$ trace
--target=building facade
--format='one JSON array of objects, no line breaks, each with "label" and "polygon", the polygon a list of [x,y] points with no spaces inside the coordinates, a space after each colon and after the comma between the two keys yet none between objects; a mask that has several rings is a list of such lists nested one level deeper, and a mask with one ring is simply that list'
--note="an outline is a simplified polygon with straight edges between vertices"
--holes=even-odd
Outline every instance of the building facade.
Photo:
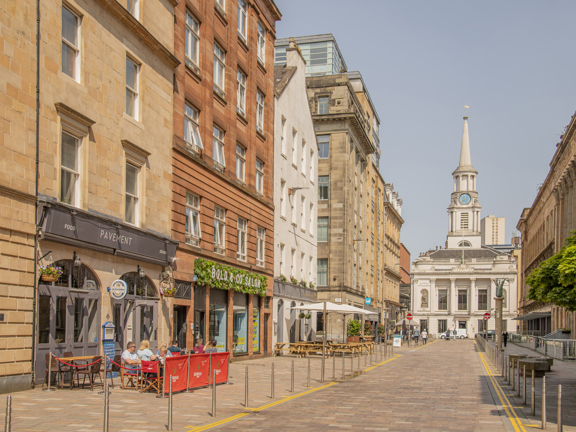
[{"label": "building facade", "polygon": [[481,225],[480,223],[481,233],[481,239],[482,245],[505,245],[505,217],[498,217],[491,215],[481,219]]},{"label": "building facade", "polygon": [[[59,266],[61,274],[53,281],[42,275],[35,285],[35,325],[32,329],[33,381],[42,383],[49,354],[96,355],[102,353],[102,325],[109,321],[115,325],[114,348],[119,354],[128,341],[150,340],[152,348],[168,337],[168,316],[163,313],[163,277],[173,262],[177,245],[170,237],[172,163],[166,138],[172,134],[172,105],[173,73],[179,63],[174,54],[173,24],[175,3],[136,2],[128,9],[113,0],[94,1],[44,2],[40,5],[42,43],[40,47],[38,148],[37,245],[36,259],[39,266]],[[126,294],[122,299],[113,299],[108,289],[114,282],[123,286]]]},{"label": "building facade", "polygon": [[403,243],[401,243],[400,248],[400,272],[401,276],[400,285],[400,302],[402,306],[406,311],[412,311],[411,290],[411,266],[410,253]]},{"label": "building facade", "polygon": [[530,288],[525,281],[532,271],[543,261],[549,258],[562,248],[565,240],[576,227],[576,186],[576,138],[574,134],[576,130],[576,115],[573,115],[555,150],[550,166],[550,170],[531,207],[523,209],[517,228],[521,233],[522,243],[522,276],[519,325],[521,332],[542,336],[561,329],[568,329],[573,340],[576,336],[576,313],[568,311],[552,304],[544,304],[526,299]]},{"label": "building facade", "polygon": [[[412,273],[412,313],[421,326],[433,334],[439,334],[450,329],[466,329],[469,336],[486,329],[494,329],[495,282],[504,279],[503,328],[514,332],[516,325],[514,319],[517,313],[517,263],[511,255],[481,246],[480,223],[480,207],[476,179],[478,172],[474,169],[471,163],[467,117],[464,117],[464,128],[458,168],[453,172],[454,186],[448,211],[449,221],[449,230],[447,238],[447,248],[427,252],[413,262]],[[486,312],[491,312],[492,318],[487,321],[482,318]]]},{"label": "building facade", "polygon": [[309,107],[306,87],[305,62],[300,49],[292,39],[286,51],[286,64],[275,66],[274,117],[274,200],[275,207],[274,220],[274,273],[273,342],[295,342],[315,339],[316,323],[316,312],[311,312],[309,318],[300,318],[301,312],[291,308],[316,301],[315,289],[317,274],[317,238],[326,239],[328,231],[327,220],[317,218],[317,185],[318,155],[325,147],[319,148]]},{"label": "building facade", "polygon": [[[387,233],[386,222],[388,217],[399,216],[401,203],[391,185],[386,184],[379,171],[380,144],[379,139],[379,117],[360,72],[347,72],[346,64],[334,37],[330,34],[294,38],[300,48],[305,60],[309,103],[319,146],[318,169],[318,246],[317,283],[318,299],[362,307],[374,313],[363,317],[375,326],[385,319],[387,307],[399,308],[399,291],[390,284],[387,290],[385,282],[390,274],[396,279],[396,288],[400,279],[398,267],[394,265],[394,256],[399,256],[399,230],[403,222],[390,224]],[[326,328],[327,335],[334,340],[345,338],[345,319],[335,315],[330,318]],[[279,39],[276,43],[276,65],[283,65],[286,61],[289,39]],[[318,323],[317,330],[324,331],[323,323]],[[387,242],[386,238],[393,238],[395,242]],[[398,227],[397,236],[391,233]]]},{"label": "building facade", "polygon": [[[0,114],[0,316],[0,394],[29,388],[32,382],[34,337],[35,255],[36,149],[36,35],[36,2],[25,0],[16,5],[10,2],[3,2],[0,6],[0,13],[10,19],[11,25],[2,25],[0,29],[1,58],[0,69],[0,93],[2,110]],[[13,13],[18,8],[22,13]]]},{"label": "building facade", "polygon": [[280,12],[272,0],[232,0],[212,2],[181,2],[176,6],[175,53],[183,65],[176,71],[174,95],[174,131],[172,147],[173,179],[172,210],[172,235],[179,243],[173,276],[177,290],[168,307],[173,318],[170,324],[171,336],[190,349],[200,338],[205,342],[216,339],[218,351],[230,351],[234,357],[264,356],[272,352],[271,339],[272,323],[270,301],[273,292],[274,248],[273,156],[274,64],[273,59],[276,21],[280,19]]}]

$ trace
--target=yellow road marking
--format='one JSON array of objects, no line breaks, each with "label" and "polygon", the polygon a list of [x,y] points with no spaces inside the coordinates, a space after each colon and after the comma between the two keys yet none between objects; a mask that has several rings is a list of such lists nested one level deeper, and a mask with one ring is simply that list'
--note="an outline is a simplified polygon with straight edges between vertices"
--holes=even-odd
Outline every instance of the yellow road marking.
[{"label": "yellow road marking", "polygon": [[491,381],[493,385],[497,395],[515,431],[520,432],[518,431],[526,432],[521,421],[514,410],[499,384],[490,371],[489,365],[486,362],[485,356],[482,352],[478,351],[480,358]]},{"label": "yellow road marking", "polygon": [[[184,428],[190,432],[201,432],[242,418],[249,415],[253,412],[259,412],[298,398],[327,388],[339,383],[337,382],[331,382],[322,386],[305,391],[294,395],[288,396],[257,408],[245,408],[245,411],[251,411],[241,413],[215,422],[200,426],[188,426]],[[400,357],[400,354],[394,354],[396,355],[392,358],[364,370],[371,370],[379,366],[383,365]]]}]

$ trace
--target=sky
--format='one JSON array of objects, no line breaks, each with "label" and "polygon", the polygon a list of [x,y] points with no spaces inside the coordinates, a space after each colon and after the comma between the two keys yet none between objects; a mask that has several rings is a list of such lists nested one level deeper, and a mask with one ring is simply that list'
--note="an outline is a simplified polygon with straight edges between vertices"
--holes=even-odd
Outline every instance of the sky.
[{"label": "sky", "polygon": [[380,119],[381,171],[384,181],[393,183],[403,201],[401,240],[411,253],[412,261],[422,252],[445,244],[448,227],[447,211],[453,186],[452,173],[458,166],[463,124],[464,105],[471,106],[468,112],[472,163],[478,172],[477,187],[483,217],[490,215],[503,216],[506,220],[506,242],[509,243],[523,208],[532,206],[540,185],[545,179],[558,142],[576,109],[576,57],[573,52],[576,35],[573,24],[576,13],[576,1],[553,1],[509,0],[505,1],[405,0],[275,0],[283,16],[277,24],[276,38],[333,33],[349,70],[361,72]]}]

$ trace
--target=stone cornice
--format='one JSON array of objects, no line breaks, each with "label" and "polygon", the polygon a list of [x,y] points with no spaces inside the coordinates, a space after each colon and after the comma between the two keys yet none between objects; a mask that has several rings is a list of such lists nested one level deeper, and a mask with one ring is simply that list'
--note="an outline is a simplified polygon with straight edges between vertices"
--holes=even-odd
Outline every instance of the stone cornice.
[{"label": "stone cornice", "polygon": [[18,199],[32,203],[36,202],[36,196],[25,192],[19,191],[17,190],[6,186],[0,185],[0,194],[2,194]]},{"label": "stone cornice", "polygon": [[[142,23],[135,18],[132,14],[116,0],[96,0],[101,6],[125,26],[128,30],[161,59],[167,64],[173,68],[177,67],[181,62],[165,47],[144,27]],[[172,3],[178,2],[175,0],[168,0]]]},{"label": "stone cornice", "polygon": [[55,107],[58,113],[61,115],[63,114],[73,119],[81,124],[87,128],[89,128],[97,122],[91,119],[79,112],[65,104],[61,102],[56,102]]}]

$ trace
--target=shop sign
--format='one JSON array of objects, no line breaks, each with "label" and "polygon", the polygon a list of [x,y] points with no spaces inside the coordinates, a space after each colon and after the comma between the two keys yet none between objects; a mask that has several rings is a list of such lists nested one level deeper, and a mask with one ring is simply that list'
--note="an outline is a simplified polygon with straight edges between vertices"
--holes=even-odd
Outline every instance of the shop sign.
[{"label": "shop sign", "polygon": [[371,298],[367,297],[365,299],[365,303],[366,305],[370,305],[372,300]]},{"label": "shop sign", "polygon": [[253,352],[259,352],[260,350],[259,343],[260,339],[259,318],[259,311],[256,307],[253,310],[253,332],[252,330],[253,336]]},{"label": "shop sign", "polygon": [[128,286],[126,282],[122,280],[119,279],[114,281],[109,288],[110,296],[115,300],[120,300],[124,298],[127,294],[128,290]]},{"label": "shop sign", "polygon": [[200,258],[196,258],[195,263],[194,272],[198,279],[196,283],[225,290],[232,290],[247,294],[257,294],[261,296],[265,296],[267,287],[267,277],[260,274],[239,269]]}]

